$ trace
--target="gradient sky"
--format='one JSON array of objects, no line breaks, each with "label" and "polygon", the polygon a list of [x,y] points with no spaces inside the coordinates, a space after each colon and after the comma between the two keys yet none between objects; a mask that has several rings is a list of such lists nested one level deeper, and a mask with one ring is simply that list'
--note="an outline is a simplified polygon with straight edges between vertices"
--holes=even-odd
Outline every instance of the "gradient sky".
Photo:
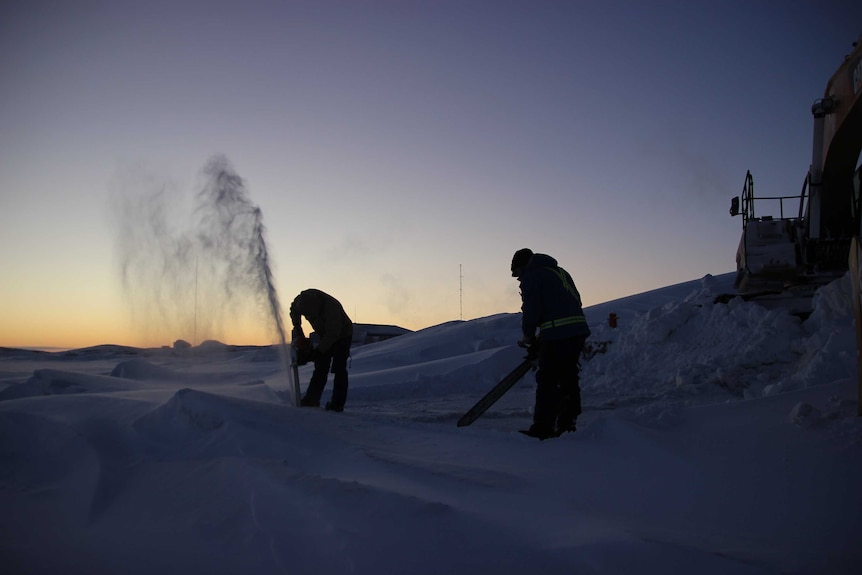
[{"label": "gradient sky", "polygon": [[[517,282],[508,275],[512,252],[525,246],[554,256],[575,278],[586,306],[733,269],[742,222],[727,213],[750,168],[759,195],[797,194],[811,159],[812,104],[862,31],[862,3],[848,1],[412,1],[68,1],[10,1],[0,4],[0,346],[162,345],[192,334],[147,334],[135,323],[119,280],[116,249],[118,234],[110,205],[119,183],[145,172],[189,195],[208,157],[223,153],[244,180],[249,197],[262,211],[277,286],[284,308],[305,287],[319,287],[340,299],[355,322],[398,324],[411,329],[520,309]],[[234,344],[264,344],[274,341],[265,321],[246,317],[245,326],[226,325],[211,337]]]}]

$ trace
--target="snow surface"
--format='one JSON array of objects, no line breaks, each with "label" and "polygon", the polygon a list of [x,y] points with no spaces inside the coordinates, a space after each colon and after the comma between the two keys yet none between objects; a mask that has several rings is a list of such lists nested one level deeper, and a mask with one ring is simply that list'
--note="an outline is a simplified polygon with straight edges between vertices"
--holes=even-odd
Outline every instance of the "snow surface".
[{"label": "snow surface", "polygon": [[[700,279],[586,309],[594,334],[581,372],[585,410],[576,433],[542,443],[516,432],[529,425],[535,382],[531,373],[471,427],[456,428],[456,419],[519,361],[519,314],[501,314],[464,322],[452,322],[353,350],[347,410],[341,414],[291,406],[287,377],[275,349],[212,343],[186,352],[105,346],[60,353],[0,349],[0,569],[5,574],[227,574],[314,573],[669,574],[862,573],[862,418],[856,417],[856,356],[848,277],[818,291],[815,311],[807,321],[739,299],[715,305],[715,295],[729,291],[732,274]],[[618,329],[606,325],[611,311],[621,316]],[[304,385],[310,374],[309,365],[300,371]]]}]

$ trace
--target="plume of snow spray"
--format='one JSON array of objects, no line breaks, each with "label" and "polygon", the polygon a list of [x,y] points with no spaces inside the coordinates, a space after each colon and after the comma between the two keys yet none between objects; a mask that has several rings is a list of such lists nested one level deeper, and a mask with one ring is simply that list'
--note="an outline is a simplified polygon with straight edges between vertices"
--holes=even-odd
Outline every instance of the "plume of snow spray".
[{"label": "plume of snow spray", "polygon": [[203,261],[211,265],[225,263],[223,288],[227,290],[228,297],[233,296],[234,284],[229,280],[241,280],[252,288],[252,292],[261,296],[273,319],[280,343],[284,345],[286,340],[281,308],[275,286],[266,242],[261,210],[250,202],[245,191],[243,180],[232,170],[225,156],[217,156],[210,159],[204,168],[205,183],[198,195],[197,212],[200,224],[198,235]]},{"label": "plume of snow spray", "polygon": [[286,342],[282,313],[273,277],[271,260],[267,248],[261,210],[249,200],[243,181],[232,169],[226,157],[214,156],[207,161],[201,173],[201,184],[189,210],[175,187],[147,173],[127,173],[115,190],[114,204],[118,236],[117,251],[122,285],[131,305],[135,326],[147,337],[163,337],[168,334],[184,334],[198,344],[199,336],[214,338],[220,336],[227,319],[249,321],[262,313],[272,320],[282,352]]}]

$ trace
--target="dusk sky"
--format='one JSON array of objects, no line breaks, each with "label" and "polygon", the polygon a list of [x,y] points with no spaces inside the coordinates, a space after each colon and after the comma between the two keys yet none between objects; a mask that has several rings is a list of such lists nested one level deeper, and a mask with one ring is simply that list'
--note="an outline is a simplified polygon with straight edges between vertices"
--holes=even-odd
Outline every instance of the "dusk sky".
[{"label": "dusk sky", "polygon": [[[742,222],[728,214],[731,197],[738,194],[750,169],[759,195],[799,194],[811,159],[811,106],[862,32],[862,2],[840,1],[412,1],[33,1],[0,3],[0,346],[168,345],[192,334],[144,331],[129,312],[118,266],[118,242],[131,240],[117,225],[116,194],[155,186],[181,198],[195,194],[200,171],[213,155],[225,155],[262,214],[276,285],[284,309],[301,289],[316,287],[336,296],[355,321],[421,328],[447,321],[519,310],[518,284],[508,273],[512,253],[523,246],[552,255],[573,275],[587,306],[712,274],[733,271]],[[266,322],[246,314],[239,324],[224,323],[211,337],[233,344],[266,344],[274,341]]]}]

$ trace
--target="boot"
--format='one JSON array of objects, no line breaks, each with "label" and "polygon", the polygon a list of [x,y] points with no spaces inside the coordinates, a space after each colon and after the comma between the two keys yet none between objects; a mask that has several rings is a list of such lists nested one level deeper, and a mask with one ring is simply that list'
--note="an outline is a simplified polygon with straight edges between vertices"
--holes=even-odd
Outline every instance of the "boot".
[{"label": "boot", "polygon": [[561,414],[558,418],[556,427],[556,431],[558,436],[563,434],[563,433],[576,431],[576,418],[569,416],[565,414]]},{"label": "boot", "polygon": [[528,436],[543,440],[551,438],[558,437],[558,433],[550,428],[533,424],[528,430],[518,430],[522,433]]}]

